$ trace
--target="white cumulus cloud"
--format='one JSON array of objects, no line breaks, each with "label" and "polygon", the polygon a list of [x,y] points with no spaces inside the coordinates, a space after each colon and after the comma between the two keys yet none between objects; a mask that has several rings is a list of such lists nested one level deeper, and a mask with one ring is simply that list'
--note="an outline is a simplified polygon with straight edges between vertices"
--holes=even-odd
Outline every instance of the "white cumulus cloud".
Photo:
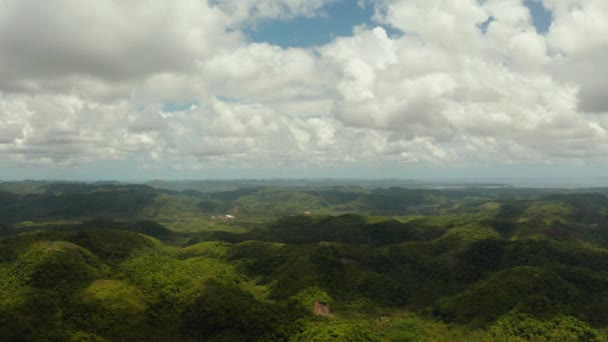
[{"label": "white cumulus cloud", "polygon": [[249,40],[245,32],[260,22],[327,15],[325,9],[333,0],[266,0],[262,1],[184,0],[167,2],[98,0],[59,0],[51,2],[0,0],[0,165],[43,165],[70,167],[84,162],[121,160],[136,157],[146,166],[167,163],[177,168],[234,167],[329,167],[344,165],[484,165],[552,163],[604,163],[608,149],[608,98],[605,94],[608,53],[608,2],[601,0],[542,0],[554,17],[547,34],[538,34],[529,9],[519,0],[378,0],[365,2],[375,8],[374,25],[358,25],[351,36],[339,37],[324,45],[309,48],[285,47]]}]

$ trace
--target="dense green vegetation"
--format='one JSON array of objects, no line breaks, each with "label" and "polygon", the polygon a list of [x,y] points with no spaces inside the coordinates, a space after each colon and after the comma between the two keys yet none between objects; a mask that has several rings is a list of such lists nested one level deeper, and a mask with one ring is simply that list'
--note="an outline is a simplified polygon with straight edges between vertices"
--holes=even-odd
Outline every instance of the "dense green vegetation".
[{"label": "dense green vegetation", "polygon": [[[188,188],[183,183],[158,189],[146,185],[25,182],[0,184],[0,298],[0,340],[111,341],[115,340],[302,341],[608,341],[608,199],[606,189],[542,190],[501,187],[440,189],[373,188],[344,186],[247,184],[230,187],[224,183]],[[328,307],[331,315],[314,315],[318,306]],[[217,220],[210,217],[228,214],[236,218]]]}]

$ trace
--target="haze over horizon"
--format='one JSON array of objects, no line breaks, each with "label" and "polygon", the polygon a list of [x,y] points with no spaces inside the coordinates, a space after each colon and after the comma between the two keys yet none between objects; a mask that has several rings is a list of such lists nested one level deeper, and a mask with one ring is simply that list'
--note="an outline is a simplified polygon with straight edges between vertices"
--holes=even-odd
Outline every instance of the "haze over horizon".
[{"label": "haze over horizon", "polygon": [[164,2],[93,0],[60,0],[51,2],[0,0],[0,180],[37,179],[86,180],[120,180],[242,178],[369,178],[434,179],[514,178],[593,179],[603,176],[608,165],[608,79],[608,1],[602,0],[191,0]]}]

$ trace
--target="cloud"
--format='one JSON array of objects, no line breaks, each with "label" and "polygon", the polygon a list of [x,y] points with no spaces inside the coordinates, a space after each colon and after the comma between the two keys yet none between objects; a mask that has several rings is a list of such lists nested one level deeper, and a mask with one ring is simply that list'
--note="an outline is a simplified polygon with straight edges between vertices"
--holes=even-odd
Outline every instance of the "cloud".
[{"label": "cloud", "polygon": [[62,0],[51,3],[39,3],[30,1],[2,0],[2,18],[0,22],[0,50],[6,67],[3,79],[12,78],[18,80],[31,79],[60,78],[73,75],[88,76],[110,81],[120,81],[165,71],[191,71],[196,59],[211,54],[229,36],[224,33],[225,22],[229,19],[222,12],[200,1],[184,0],[174,4],[133,1],[122,1]]},{"label": "cloud", "polygon": [[292,100],[305,98],[312,99],[317,99],[327,92],[327,83],[331,81],[327,74],[323,73],[321,63],[311,51],[296,48],[284,49],[264,43],[251,43],[236,49],[223,52],[207,60],[201,62],[201,73],[208,77],[205,81],[209,87],[209,92],[239,99],[252,99],[270,101]]},{"label": "cloud", "polygon": [[325,6],[331,3],[340,0],[213,0],[212,3],[216,5],[231,16],[233,20],[240,24],[255,24],[255,21],[266,19],[272,19],[287,20],[299,16],[310,17],[322,14]]},{"label": "cloud", "polygon": [[[0,0],[0,153],[5,165],[51,165],[68,167],[90,161],[136,159],[143,165],[171,165],[177,169],[263,167],[267,168],[375,165],[474,165],[556,163],[591,163],[604,160],[608,147],[608,99],[604,96],[608,38],[608,5],[602,0],[543,0],[544,5],[553,12],[554,21],[546,34],[537,34],[530,12],[519,0],[385,0],[367,1],[368,7],[374,5],[376,26],[355,26],[351,37],[338,37],[326,45],[312,48],[283,48],[266,43],[250,42],[243,31],[261,21],[323,15],[329,0],[202,1],[188,0],[169,2],[58,0],[51,4],[31,1]],[[193,107],[170,112],[162,111],[166,103],[194,103]],[[387,29],[401,31],[401,35],[387,35]],[[479,27],[492,17],[485,31]]]},{"label": "cloud", "polygon": [[564,82],[576,83],[580,87],[579,100],[579,109],[584,112],[595,113],[608,113],[608,101],[601,91],[608,86],[608,81],[602,76],[605,66],[605,62],[608,58],[608,3],[600,0],[572,1],[564,1],[544,0],[545,6],[553,11],[554,19],[547,37],[548,45],[557,56],[552,66],[554,75]]},{"label": "cloud", "polygon": [[[479,162],[479,148],[463,150],[461,141],[492,138],[497,140],[496,146],[511,146],[495,155],[484,153],[488,158],[485,162],[520,162],[533,155],[548,160],[556,160],[600,157],[606,150],[606,133],[604,123],[578,112],[597,91],[598,81],[578,83],[576,78],[552,74],[557,65],[574,74],[582,71],[569,56],[555,55],[556,45],[551,45],[552,34],[559,28],[560,12],[555,14],[558,19],[546,37],[537,34],[527,8],[519,1],[489,1],[480,4],[476,1],[380,1],[376,19],[401,30],[406,34],[398,38],[389,38],[381,28],[356,32],[354,36],[340,39],[325,47],[324,54],[335,62],[335,68],[341,70],[335,114],[345,124],[362,128],[395,132],[412,141],[422,138],[432,138],[452,155]],[[478,25],[490,16],[494,18],[484,34]],[[597,54],[598,46],[594,43],[589,46],[590,51]],[[407,145],[403,144],[393,148],[403,148],[407,153]],[[596,107],[600,104],[597,96]]]}]

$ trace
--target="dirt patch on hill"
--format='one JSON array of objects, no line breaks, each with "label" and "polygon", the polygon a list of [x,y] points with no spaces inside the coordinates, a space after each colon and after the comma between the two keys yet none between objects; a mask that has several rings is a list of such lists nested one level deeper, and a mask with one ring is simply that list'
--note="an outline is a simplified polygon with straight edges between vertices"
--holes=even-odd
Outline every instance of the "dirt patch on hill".
[{"label": "dirt patch on hill", "polygon": [[313,308],[313,314],[316,316],[321,316],[326,317],[331,315],[331,313],[329,309],[326,304],[326,303],[318,301],[316,301]]}]

